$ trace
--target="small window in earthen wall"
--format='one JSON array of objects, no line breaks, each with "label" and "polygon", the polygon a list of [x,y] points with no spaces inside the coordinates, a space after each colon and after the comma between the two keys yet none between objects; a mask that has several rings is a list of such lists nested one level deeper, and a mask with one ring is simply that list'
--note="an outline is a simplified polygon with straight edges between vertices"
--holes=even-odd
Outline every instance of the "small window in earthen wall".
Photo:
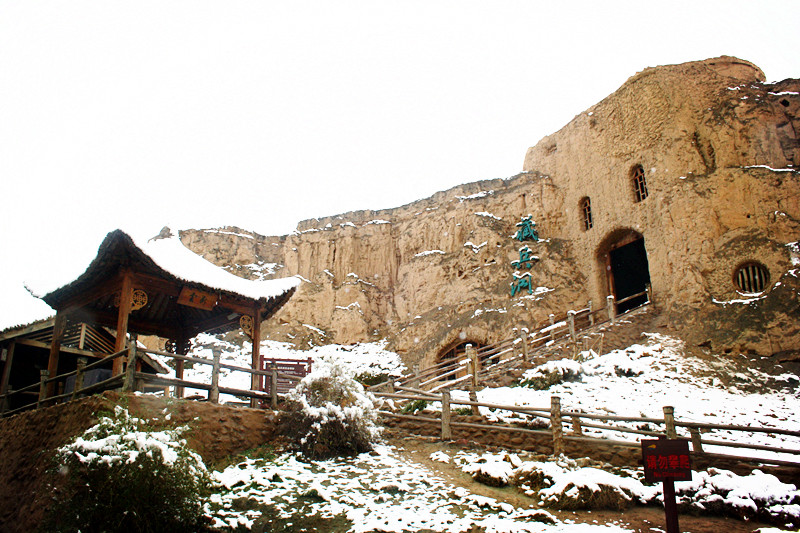
[{"label": "small window in earthen wall", "polygon": [[640,165],[635,165],[631,171],[631,177],[634,194],[634,201],[638,203],[647,198],[648,194],[644,168]]},{"label": "small window in earthen wall", "polygon": [[748,262],[739,267],[734,274],[734,283],[739,291],[745,293],[760,293],[764,291],[768,285],[769,281],[769,270],[763,265],[756,262]]},{"label": "small window in earthen wall", "polygon": [[593,223],[590,198],[585,196],[579,203],[579,211],[581,215],[582,219],[582,227],[583,231],[587,231],[593,227]]}]

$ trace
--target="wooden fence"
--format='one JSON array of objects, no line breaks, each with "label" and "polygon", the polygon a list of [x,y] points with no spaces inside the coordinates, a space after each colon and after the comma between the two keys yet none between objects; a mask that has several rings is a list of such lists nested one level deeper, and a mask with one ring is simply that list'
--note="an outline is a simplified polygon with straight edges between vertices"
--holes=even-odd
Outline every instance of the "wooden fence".
[{"label": "wooden fence", "polygon": [[[402,392],[375,392],[376,396],[394,400],[415,401],[441,404],[441,418],[385,411],[380,413],[387,417],[410,420],[420,423],[440,425],[442,440],[452,440],[454,428],[469,428],[493,431],[513,432],[523,435],[534,435],[545,436],[552,440],[553,455],[564,453],[564,440],[589,444],[604,444],[629,448],[640,448],[640,442],[587,435],[584,430],[588,428],[653,438],[665,436],[689,441],[694,454],[707,458],[753,461],[771,465],[800,467],[800,460],[789,460],[760,456],[744,456],[725,453],[708,453],[704,447],[711,446],[735,450],[746,449],[798,456],[800,450],[775,446],[734,441],[729,441],[703,437],[700,431],[716,431],[753,434],[760,433],[798,437],[797,444],[800,449],[800,431],[769,427],[728,425],[676,420],[673,407],[667,406],[663,407],[664,418],[633,417],[562,410],[559,396],[552,396],[550,407],[538,407],[503,405],[467,400],[454,400],[450,391],[445,390],[438,394],[407,387],[398,387]],[[549,429],[533,429],[505,423],[480,423],[454,422],[451,415],[453,405],[468,406],[476,413],[479,407],[522,414],[526,423],[541,418],[549,423]],[[662,427],[662,430],[632,428],[619,423],[636,423]],[[565,433],[565,425],[571,426],[571,433]],[[683,434],[678,434],[678,428],[683,428]]]},{"label": "wooden fence", "polygon": [[[272,362],[270,370],[261,370],[222,363],[220,359],[220,353],[215,351],[212,360],[154,350],[138,349],[134,342],[131,347],[109,355],[90,364],[86,363],[86,358],[78,358],[77,370],[50,377],[48,370],[42,370],[40,381],[20,389],[9,391],[0,397],[0,416],[9,416],[22,411],[66,401],[105,390],[118,389],[124,392],[143,391],[147,388],[163,388],[166,395],[169,387],[175,387],[175,396],[182,397],[186,388],[208,391],[207,400],[213,403],[219,403],[219,394],[228,394],[248,399],[251,407],[269,404],[272,409],[277,407],[279,399],[285,396],[278,383],[297,382],[304,377],[296,373],[290,374],[279,372],[276,362]],[[173,378],[137,371],[142,354],[154,355],[199,365],[212,366],[210,383],[185,380],[177,377]],[[251,383],[261,379],[269,379],[269,392],[222,387],[219,383],[220,369],[225,369],[251,374]],[[84,378],[89,371],[103,367],[120,357],[128,359],[124,373],[84,387]],[[35,396],[35,400],[12,410],[7,409],[8,400],[16,395]],[[74,376],[75,380],[71,391],[48,396],[48,389],[60,384],[63,391],[67,389],[67,379]],[[310,362],[307,367],[310,371]]]},{"label": "wooden fence", "polygon": [[602,335],[595,347],[589,344],[588,337],[584,336],[582,346],[578,341],[580,335],[590,329],[603,324],[615,323],[618,318],[616,311],[617,306],[637,298],[646,297],[645,301],[641,306],[627,311],[623,314],[629,313],[646,305],[652,305],[651,290],[648,285],[646,290],[617,301],[610,294],[607,298],[605,307],[594,309],[590,300],[585,308],[577,310],[570,310],[559,316],[550,313],[548,323],[538,325],[529,332],[523,331],[520,336],[506,339],[477,349],[468,344],[465,359],[443,361],[430,366],[421,371],[416,365],[409,374],[404,375],[398,380],[385,382],[369,387],[373,391],[391,389],[395,386],[403,386],[435,392],[466,386],[477,387],[480,381],[490,378],[505,371],[508,367],[523,361],[530,361],[555,343],[566,339],[572,341],[576,353],[579,348],[586,350],[592,348],[602,351]]}]

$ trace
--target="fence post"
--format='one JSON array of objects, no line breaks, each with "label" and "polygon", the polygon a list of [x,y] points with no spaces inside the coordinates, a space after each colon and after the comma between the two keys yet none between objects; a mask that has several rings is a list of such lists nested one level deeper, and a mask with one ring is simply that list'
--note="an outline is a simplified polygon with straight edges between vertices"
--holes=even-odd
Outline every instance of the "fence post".
[{"label": "fence post", "polygon": [[525,330],[521,330],[521,334],[520,336],[522,344],[522,348],[523,360],[525,361],[529,361],[528,340],[528,334]]},{"label": "fence post", "polygon": [[466,344],[466,353],[468,357],[472,364],[472,386],[477,388],[478,384],[478,360],[477,351],[472,344]]},{"label": "fence post", "polygon": [[212,349],[213,359],[211,381],[211,389],[208,397],[210,403],[219,404],[219,385],[220,363],[221,354],[219,348]]},{"label": "fence post", "polygon": [[589,323],[590,326],[594,326],[595,320],[592,307],[592,300],[589,300],[587,304]]},{"label": "fence post", "polygon": [[[468,391],[469,399],[472,403],[473,402],[477,403],[478,401],[477,395],[475,387],[470,386]],[[471,405],[472,415],[480,416],[480,411],[478,405]]]},{"label": "fence post", "polygon": [[557,456],[562,455],[564,450],[563,443],[563,433],[560,398],[559,396],[551,396],[551,415],[550,417],[553,440],[553,455]]},{"label": "fence post", "polygon": [[419,364],[414,364],[412,368],[413,368],[413,376],[412,383],[411,381],[412,388],[416,388],[418,389],[420,385],[420,368]]},{"label": "fence post", "polygon": [[572,416],[571,418],[572,422],[573,432],[576,435],[583,435],[582,431],[582,427],[580,422],[580,418],[576,416]]},{"label": "fence post", "polygon": [[569,328],[569,332],[572,342],[576,342],[576,338],[575,319],[576,312],[573,310],[569,310],[567,313],[567,319]]},{"label": "fence post", "polygon": [[449,391],[442,391],[442,434],[441,436],[442,440],[452,440],[452,435],[450,423],[451,414],[450,411],[450,395]]},{"label": "fence post", "polygon": [[272,410],[277,410],[278,404],[278,378],[277,363],[273,362],[271,367],[270,384],[270,405]]},{"label": "fence post", "polygon": [[555,324],[555,315],[551,313],[550,315],[549,313],[549,321],[551,328],[549,331],[550,338],[550,342],[555,340],[554,330],[556,329],[553,327]]},{"label": "fence post", "polygon": [[699,428],[694,427],[690,427],[689,429],[691,437],[692,447],[692,451],[695,453],[703,453],[701,437]]},{"label": "fence post", "polygon": [[8,396],[13,392],[11,388],[7,387],[6,391],[2,396],[2,400],[0,403],[0,415],[2,415],[7,411],[9,407]]},{"label": "fence post", "polygon": [[615,300],[613,295],[608,295],[606,299],[607,301],[607,308],[609,319],[612,324],[615,322],[616,314],[615,304]]},{"label": "fence post", "polygon": [[47,381],[49,377],[49,370],[40,370],[40,389],[36,407],[38,409],[46,398],[47,390]]},{"label": "fence post", "polygon": [[130,347],[128,351],[128,358],[122,390],[124,392],[130,392],[134,390],[134,384],[137,354],[135,347],[136,340],[132,338]]},{"label": "fence post", "polygon": [[669,439],[673,439],[677,438],[674,417],[674,407],[670,406],[664,406],[663,409],[665,423],[666,429],[666,437]]},{"label": "fence post", "polygon": [[85,367],[87,363],[87,359],[84,357],[79,357],[77,360],[77,368],[75,381],[72,393],[71,400],[78,398],[79,391],[83,388]]},{"label": "fence post", "polygon": [[648,283],[645,288],[646,295],[647,299],[647,301],[651,306],[654,310],[655,308],[655,303],[652,296],[652,289],[651,284]]}]

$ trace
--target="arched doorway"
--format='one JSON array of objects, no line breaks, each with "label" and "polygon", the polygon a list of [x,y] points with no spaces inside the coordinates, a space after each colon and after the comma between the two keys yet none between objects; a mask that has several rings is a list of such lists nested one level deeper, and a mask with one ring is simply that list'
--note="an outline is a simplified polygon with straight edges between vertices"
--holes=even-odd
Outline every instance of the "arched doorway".
[{"label": "arched doorway", "polygon": [[[649,267],[644,238],[639,232],[631,229],[623,229],[611,233],[603,242],[599,250],[599,260],[606,274],[608,292],[614,296],[616,302],[623,301],[617,304],[616,313],[623,313],[640,306],[647,302],[647,296],[643,294],[650,283]],[[635,298],[629,298],[638,294]]]},{"label": "arched doorway", "polygon": [[467,368],[466,364],[459,367],[455,365],[466,358],[466,345],[471,344],[477,349],[481,348],[484,344],[471,340],[461,341],[451,345],[440,352],[437,362],[442,365],[442,371],[445,372],[458,368],[458,372],[450,374],[443,379],[447,380],[455,380],[466,375]]}]

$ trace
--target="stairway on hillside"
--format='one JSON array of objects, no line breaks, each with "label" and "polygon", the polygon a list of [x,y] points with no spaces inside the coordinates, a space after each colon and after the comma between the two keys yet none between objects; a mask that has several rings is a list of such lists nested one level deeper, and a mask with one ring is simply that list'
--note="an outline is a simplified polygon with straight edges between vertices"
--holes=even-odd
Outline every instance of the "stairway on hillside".
[{"label": "stairway on hillside", "polygon": [[512,365],[503,367],[496,375],[492,375],[491,369],[487,369],[489,375],[481,378],[481,386],[490,387],[510,386],[518,382],[525,371],[548,361],[574,357],[587,347],[599,354],[626,347],[641,341],[643,333],[654,332],[662,332],[666,327],[664,320],[653,307],[647,305],[617,317],[614,323],[606,322],[578,331],[578,342],[574,343],[569,337],[563,338],[550,345],[546,345],[531,351],[528,362],[521,360]]}]

